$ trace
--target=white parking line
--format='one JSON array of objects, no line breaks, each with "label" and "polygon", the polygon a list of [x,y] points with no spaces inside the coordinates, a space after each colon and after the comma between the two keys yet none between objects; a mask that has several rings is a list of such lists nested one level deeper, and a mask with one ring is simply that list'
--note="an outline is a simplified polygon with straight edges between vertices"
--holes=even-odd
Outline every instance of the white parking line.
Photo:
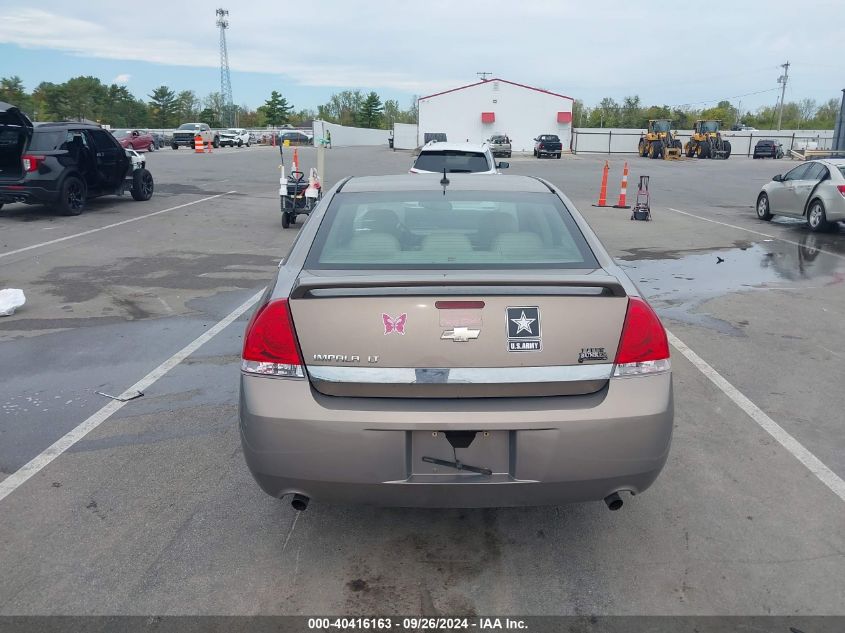
[{"label": "white parking line", "polygon": [[812,453],[758,407],[712,367],[672,333],[667,331],[670,343],[730,399],[799,461],[818,479],[843,501],[845,501],[845,482]]},{"label": "white parking line", "polygon": [[[113,399],[107,404],[19,469],[0,482],[0,502],[9,495],[88,434],[128,403]],[[193,341],[158,366],[136,383],[124,391],[119,397],[124,398],[144,391],[246,312],[260,299],[265,289],[262,289]]]},{"label": "white parking line", "polygon": [[233,190],[222,194],[218,194],[162,210],[157,211],[100,227],[75,234],[36,244],[3,253],[0,253],[0,258],[6,257],[69,240],[93,234],[102,231],[120,226],[165,213],[197,204],[223,196],[232,194],[237,192]]},{"label": "white parking line", "polygon": [[[704,221],[744,231],[801,247],[806,245],[774,235],[723,222],[690,213],[689,212],[670,207],[668,210],[684,215]],[[813,249],[831,256],[836,257],[841,259],[845,259],[845,255],[814,247]]]}]

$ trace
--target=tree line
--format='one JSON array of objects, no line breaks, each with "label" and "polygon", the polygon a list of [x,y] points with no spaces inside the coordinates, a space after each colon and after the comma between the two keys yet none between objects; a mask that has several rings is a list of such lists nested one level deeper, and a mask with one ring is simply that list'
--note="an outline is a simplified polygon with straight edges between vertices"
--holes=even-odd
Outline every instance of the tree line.
[{"label": "tree line", "polygon": [[[575,126],[595,128],[605,127],[632,128],[645,128],[649,119],[671,119],[676,129],[691,129],[696,119],[717,119],[722,121],[725,130],[736,124],[742,124],[760,129],[773,129],[777,128],[778,106],[763,106],[753,112],[744,111],[727,100],[720,101],[715,107],[698,109],[692,107],[648,106],[642,104],[639,96],[626,96],[620,103],[609,97],[605,97],[594,108],[587,107],[581,100],[576,100],[573,107],[573,121]],[[833,129],[840,106],[839,100],[833,98],[821,104],[812,99],[803,99],[798,102],[784,102],[781,129]]]},{"label": "tree line", "polygon": [[[218,91],[201,98],[192,90],[177,91],[163,85],[153,90],[145,100],[136,97],[124,86],[115,84],[105,85],[97,78],[89,76],[75,77],[61,84],[42,82],[29,93],[19,76],[0,77],[0,100],[15,104],[37,121],[87,119],[119,128],[173,128],[185,122],[202,121],[214,127],[222,127],[226,105]],[[309,125],[314,118],[349,126],[388,129],[395,123],[414,123],[417,119],[417,99],[405,110],[396,100],[383,100],[375,91],[345,90],[331,95],[328,102],[313,109],[296,109],[278,90],[274,90],[260,107],[235,106],[235,117],[240,127],[257,128],[286,125]],[[604,127],[645,128],[649,119],[671,118],[678,129],[690,129],[695,119],[721,119],[726,129],[738,122],[760,129],[774,129],[777,125],[778,107],[765,105],[754,112],[744,111],[727,100],[720,101],[715,107],[702,109],[642,104],[639,96],[625,96],[621,102],[606,96],[595,107],[588,107],[580,100],[574,101],[573,122],[576,127]],[[839,108],[838,100],[834,98],[820,104],[811,98],[784,104],[781,128],[786,129],[833,129]]]},{"label": "tree line", "polygon": [[[220,93],[214,91],[201,99],[193,90],[176,91],[165,85],[155,88],[145,100],[137,98],[125,86],[114,84],[106,85],[93,76],[74,77],[63,83],[42,82],[28,92],[19,76],[0,77],[0,100],[16,105],[35,121],[76,120],[86,119],[117,128],[174,128],[185,122],[201,121],[217,128],[221,127],[227,107]],[[345,125],[383,129],[392,128],[394,122],[416,122],[416,98],[408,109],[402,109],[397,100],[384,100],[375,91],[348,90],[332,95],[327,103],[314,110],[306,108],[297,110],[279,91],[273,90],[264,104],[254,109],[244,106],[235,106],[235,118],[239,126],[250,128],[287,125],[308,125],[316,118]]]}]

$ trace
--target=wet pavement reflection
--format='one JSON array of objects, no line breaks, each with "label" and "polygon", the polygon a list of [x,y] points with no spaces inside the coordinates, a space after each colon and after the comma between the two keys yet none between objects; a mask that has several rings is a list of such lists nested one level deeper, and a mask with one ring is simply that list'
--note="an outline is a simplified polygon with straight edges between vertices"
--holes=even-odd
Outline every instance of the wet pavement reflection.
[{"label": "wet pavement reflection", "polygon": [[619,262],[662,317],[708,328],[730,335],[742,335],[742,330],[730,323],[698,309],[708,300],[736,292],[826,286],[845,285],[845,256],[837,254],[842,247],[842,235],[806,233],[795,236],[796,245],[776,240],[764,240],[741,247],[686,255],[676,252],[667,252],[665,258],[655,258],[653,252],[649,259]]}]

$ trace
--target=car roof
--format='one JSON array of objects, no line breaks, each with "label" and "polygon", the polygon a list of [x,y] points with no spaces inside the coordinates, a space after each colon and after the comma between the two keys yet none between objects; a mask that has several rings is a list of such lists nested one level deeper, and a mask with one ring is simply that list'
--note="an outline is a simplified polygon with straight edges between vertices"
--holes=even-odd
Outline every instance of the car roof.
[{"label": "car roof", "polygon": [[486,143],[480,144],[476,143],[458,142],[449,142],[431,141],[422,147],[421,152],[434,151],[468,151],[482,153],[486,151],[487,147]]},{"label": "car roof", "polygon": [[827,163],[834,166],[838,168],[845,167],[845,158],[824,158],[822,159],[818,159],[813,162],[822,162]]},{"label": "car roof", "polygon": [[[446,189],[461,191],[481,191],[539,193],[548,193],[552,190],[542,181],[533,177],[517,175],[500,175],[480,176],[476,174],[462,174],[448,173],[449,184]],[[442,191],[442,174],[434,173],[430,174],[412,174],[381,176],[351,177],[342,187],[342,193],[419,191],[423,190]]]},{"label": "car roof", "polygon": [[64,122],[51,122],[35,123],[35,130],[46,128],[68,128],[99,129],[103,129],[100,125],[89,123],[70,121]]}]

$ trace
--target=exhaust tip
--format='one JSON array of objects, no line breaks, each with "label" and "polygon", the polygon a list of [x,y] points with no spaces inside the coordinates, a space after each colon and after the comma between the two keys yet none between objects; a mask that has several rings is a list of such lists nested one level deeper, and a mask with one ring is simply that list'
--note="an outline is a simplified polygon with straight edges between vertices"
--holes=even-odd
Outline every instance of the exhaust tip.
[{"label": "exhaust tip", "polygon": [[624,503],[622,499],[618,493],[615,492],[610,495],[604,498],[604,501],[609,509],[609,510],[613,511],[617,511],[622,507]]},{"label": "exhaust tip", "polygon": [[291,502],[291,506],[296,510],[300,512],[305,511],[309,505],[310,499],[309,497],[299,494],[295,494]]}]

